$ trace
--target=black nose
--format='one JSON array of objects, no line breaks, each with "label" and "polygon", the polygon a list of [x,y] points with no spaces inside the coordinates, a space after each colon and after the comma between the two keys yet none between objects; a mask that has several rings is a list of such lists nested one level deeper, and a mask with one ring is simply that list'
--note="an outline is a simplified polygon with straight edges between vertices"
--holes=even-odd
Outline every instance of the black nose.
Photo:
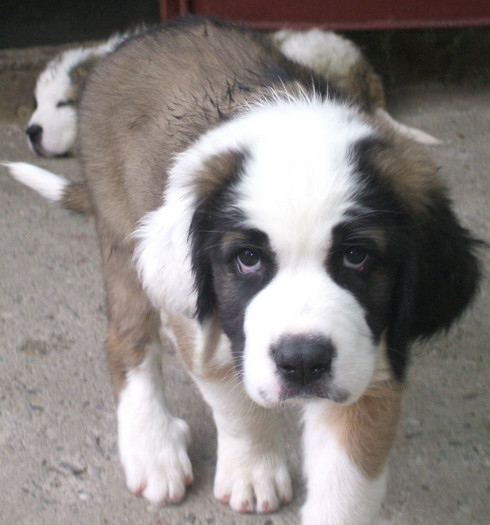
[{"label": "black nose", "polygon": [[27,127],[26,132],[32,144],[36,144],[40,142],[43,130],[43,129],[40,125],[36,124],[32,124]]},{"label": "black nose", "polygon": [[278,372],[286,381],[298,384],[304,386],[325,376],[330,370],[335,351],[333,344],[328,340],[321,336],[288,336],[281,339],[278,344],[272,348],[272,355],[277,367]]}]

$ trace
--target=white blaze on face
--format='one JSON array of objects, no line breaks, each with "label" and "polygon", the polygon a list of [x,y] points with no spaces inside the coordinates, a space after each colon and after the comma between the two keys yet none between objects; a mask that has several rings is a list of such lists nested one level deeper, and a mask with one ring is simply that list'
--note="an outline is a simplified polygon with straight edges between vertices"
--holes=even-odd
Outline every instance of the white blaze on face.
[{"label": "white blaze on face", "polygon": [[292,335],[321,335],[334,344],[335,352],[329,383],[330,389],[347,393],[349,402],[360,396],[372,377],[376,352],[362,307],[350,292],[336,284],[328,274],[326,264],[334,227],[341,222],[346,211],[356,205],[354,199],[358,189],[349,157],[349,148],[360,139],[372,133],[366,124],[354,119],[347,109],[328,103],[320,105],[289,106],[263,111],[261,122],[256,123],[256,133],[245,168],[245,173],[237,189],[237,206],[247,218],[247,226],[258,229],[266,234],[276,257],[277,273],[269,284],[251,300],[245,314],[244,382],[248,393],[256,402],[267,406],[276,404],[281,400],[282,384],[270,350],[282,337]]},{"label": "white blaze on face", "polygon": [[[38,145],[41,153],[47,156],[61,155],[67,153],[73,146],[76,136],[76,106],[70,103],[73,89],[67,71],[62,70],[54,72],[47,71],[39,78],[36,88],[35,95],[37,103],[37,107],[30,119],[27,127],[35,125],[42,127],[42,135]],[[33,145],[29,143],[32,150]]]}]

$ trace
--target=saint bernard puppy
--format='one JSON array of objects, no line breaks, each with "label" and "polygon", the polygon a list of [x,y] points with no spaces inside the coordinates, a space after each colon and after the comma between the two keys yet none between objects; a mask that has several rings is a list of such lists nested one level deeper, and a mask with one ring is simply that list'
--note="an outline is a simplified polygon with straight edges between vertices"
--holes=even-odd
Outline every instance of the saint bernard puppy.
[{"label": "saint bernard puppy", "polygon": [[[267,35],[217,21],[193,19],[176,22],[134,37],[98,64],[87,82],[79,108],[80,157],[90,192],[100,242],[108,304],[109,327],[105,346],[116,397],[120,455],[129,489],[158,504],[179,503],[194,476],[187,452],[191,432],[185,422],[170,415],[164,400],[160,355],[150,343],[161,333],[179,349],[188,370],[213,411],[218,437],[218,455],[214,491],[216,498],[239,512],[269,513],[290,500],[292,494],[277,408],[293,399],[302,404],[304,424],[303,450],[307,495],[302,511],[303,525],[356,525],[373,523],[385,492],[387,458],[396,430],[410,343],[449,327],[469,303],[477,287],[479,272],[474,250],[477,243],[459,223],[433,165],[416,144],[327,85],[324,78],[282,54]],[[47,173],[26,182],[54,200],[62,201],[68,183]]]},{"label": "saint bernard puppy", "polygon": [[26,132],[29,147],[33,153],[41,156],[50,157],[65,155],[71,152],[75,147],[77,131],[77,112],[78,102],[86,79],[90,71],[98,60],[114,50],[121,42],[143,30],[143,26],[126,32],[115,34],[105,41],[97,45],[85,46],[67,50],[60,53],[50,60],[37,79],[33,97],[34,110],[27,125]]}]

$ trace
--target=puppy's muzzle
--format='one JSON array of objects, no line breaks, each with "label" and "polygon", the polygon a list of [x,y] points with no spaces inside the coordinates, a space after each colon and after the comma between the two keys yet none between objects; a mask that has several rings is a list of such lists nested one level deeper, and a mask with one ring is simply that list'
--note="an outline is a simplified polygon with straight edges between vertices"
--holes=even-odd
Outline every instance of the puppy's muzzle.
[{"label": "puppy's muzzle", "polygon": [[327,377],[331,369],[332,361],[335,353],[335,349],[331,341],[321,336],[284,336],[277,344],[272,347],[272,355],[279,374],[286,383],[296,387],[307,387],[311,384]]}]

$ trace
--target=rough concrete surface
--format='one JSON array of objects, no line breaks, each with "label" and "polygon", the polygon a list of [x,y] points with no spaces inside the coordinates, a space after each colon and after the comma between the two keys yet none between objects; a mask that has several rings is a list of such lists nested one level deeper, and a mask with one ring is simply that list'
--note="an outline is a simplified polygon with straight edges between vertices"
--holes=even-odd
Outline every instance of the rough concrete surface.
[{"label": "rough concrete surface", "polygon": [[[304,494],[301,481],[299,436],[294,409],[285,413],[285,428],[295,488],[293,503],[270,516],[238,515],[213,499],[212,488],[215,460],[215,433],[210,414],[174,355],[167,355],[165,368],[168,402],[174,413],[188,420],[194,434],[190,452],[196,479],[182,504],[167,508],[152,507],[126,490],[117,454],[114,404],[101,346],[106,326],[99,254],[92,221],[49,205],[33,192],[10,179],[4,169],[0,168],[0,459],[0,524],[131,524],[196,525],[295,524]],[[408,378],[402,419],[392,454],[389,487],[379,523],[398,525],[489,524],[489,479],[490,469],[489,371],[488,362],[490,296],[486,279],[474,306],[449,333],[415,348]],[[478,236],[489,241],[490,209],[490,91],[485,87],[432,84],[400,87],[392,95],[389,106],[398,119],[434,134],[445,142],[432,151],[452,192],[460,218]],[[23,135],[35,70],[22,58],[19,66],[0,69],[0,159],[30,161],[74,179],[80,175],[75,158],[42,160],[30,153]],[[481,252],[488,274],[489,250]]]}]

